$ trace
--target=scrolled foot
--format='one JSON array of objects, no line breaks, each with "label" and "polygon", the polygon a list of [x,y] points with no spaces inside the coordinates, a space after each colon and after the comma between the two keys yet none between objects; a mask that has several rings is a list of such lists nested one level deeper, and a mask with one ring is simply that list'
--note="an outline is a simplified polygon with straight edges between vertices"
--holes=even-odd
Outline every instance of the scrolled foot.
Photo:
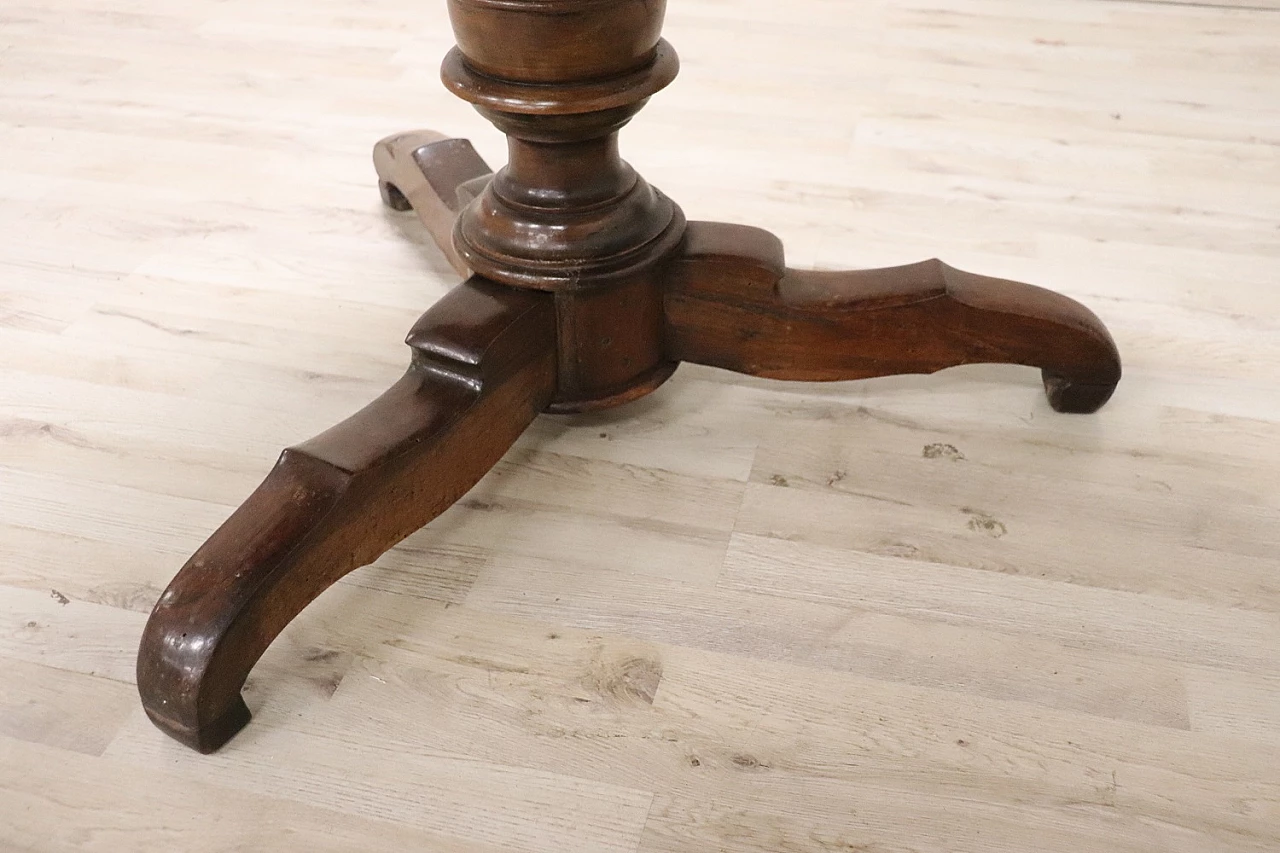
[{"label": "scrolled foot", "polygon": [[423,316],[408,337],[414,358],[404,377],[368,407],[322,435],[284,452],[267,479],[188,561],[159,599],[143,632],[137,664],[138,689],[149,717],[168,734],[202,753],[216,750],[249,721],[249,711],[239,693],[250,670],[280,631],[313,599],[348,572],[370,562],[463,496],[499,459],[555,394],[555,314],[550,294],[516,291],[474,278],[456,288]]},{"label": "scrolled foot", "polygon": [[1083,382],[1048,370],[1042,370],[1042,379],[1050,405],[1055,411],[1073,414],[1093,414],[1109,401],[1118,384],[1118,365],[1116,381],[1100,383]]},{"label": "scrolled foot", "polygon": [[385,180],[379,180],[379,187],[380,194],[384,204],[395,211],[406,212],[414,209],[409,201],[397,186]]},{"label": "scrolled foot", "polygon": [[467,140],[450,138],[429,130],[404,132],[385,138],[375,145],[373,156],[381,197],[387,206],[398,211],[414,210],[434,240],[460,274],[465,276],[471,274],[453,248],[452,238],[454,223],[460,210],[474,198],[492,176],[492,171]]},{"label": "scrolled foot", "polygon": [[902,374],[926,374],[954,366],[976,363],[1020,364],[1040,368],[1051,407],[1060,412],[1091,413],[1108,401],[1121,377],[1120,358],[1109,332],[1092,312],[1070,298],[1035,286],[962,272],[935,260],[889,269],[842,272],[799,271],[785,268],[781,243],[768,232],[742,226],[691,222],[682,255],[669,272],[665,301],[667,356],[770,378],[829,381]]},{"label": "scrolled foot", "polygon": [[229,698],[227,707],[215,709],[208,705],[188,709],[179,707],[170,708],[166,706],[155,709],[144,705],[145,712],[156,726],[181,743],[203,754],[213,753],[231,740],[251,720],[251,712],[238,692]]}]

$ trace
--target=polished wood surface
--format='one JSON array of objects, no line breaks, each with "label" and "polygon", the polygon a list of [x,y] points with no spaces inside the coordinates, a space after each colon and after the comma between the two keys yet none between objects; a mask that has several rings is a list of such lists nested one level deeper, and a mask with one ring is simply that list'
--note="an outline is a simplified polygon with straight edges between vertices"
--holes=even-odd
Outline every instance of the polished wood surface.
[{"label": "polished wood surface", "polygon": [[287,625],[250,674],[243,695],[256,720],[219,753],[203,757],[157,732],[136,700],[135,650],[149,612],[177,568],[255,490],[281,449],[349,417],[404,374],[403,332],[463,279],[413,215],[381,211],[367,154],[372,141],[420,122],[467,140],[496,168],[508,159],[501,135],[435,81],[453,39],[443,4],[71,3],[7,8],[0,62],[0,263],[4,268],[0,387],[0,847],[22,850],[908,850],[1270,850],[1276,848],[1277,434],[1274,223],[1280,215],[1273,148],[1275,11],[1156,4],[880,3],[672,3],[664,32],[686,66],[623,133],[621,155],[695,219],[749,223],[779,235],[792,271],[890,268],[937,255],[950,267],[1043,284],[1083,302],[1107,322],[1125,358],[1125,383],[1095,417],[1054,415],[1031,367],[967,365],[932,376],[826,384],[783,384],[687,363],[653,396],[612,412],[536,419],[489,475],[431,524],[330,588]]},{"label": "polished wood surface", "polygon": [[666,288],[666,338],[669,357],[775,379],[830,381],[916,373],[926,374],[964,364],[996,362],[1040,367],[1051,405],[1059,412],[1092,413],[1108,401],[1120,378],[1119,355],[1109,333],[1093,313],[1074,300],[1037,287],[965,273],[935,260],[902,267],[848,272],[786,270],[781,242],[756,228],[710,223],[694,223]]},{"label": "polished wood surface", "polygon": [[374,560],[460,499],[492,468],[554,395],[556,333],[552,297],[472,279],[452,290],[418,321],[406,340],[414,354],[406,375],[374,402],[339,425],[283,453],[270,475],[184,566],[159,599],[142,637],[137,676],[144,706],[155,724],[177,739],[205,753],[222,745],[249,720],[249,712],[239,694],[251,669],[286,624],[340,577]]}]

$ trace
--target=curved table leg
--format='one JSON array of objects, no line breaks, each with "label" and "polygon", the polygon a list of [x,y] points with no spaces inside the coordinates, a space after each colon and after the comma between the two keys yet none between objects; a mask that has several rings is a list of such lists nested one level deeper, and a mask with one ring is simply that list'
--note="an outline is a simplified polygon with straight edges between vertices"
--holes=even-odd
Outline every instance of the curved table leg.
[{"label": "curved table leg", "polygon": [[460,210],[476,196],[492,176],[492,171],[467,140],[446,137],[429,129],[395,134],[375,144],[373,159],[383,200],[391,208],[401,211],[414,210],[436,243],[463,277],[471,274],[454,249],[452,241],[454,222]]},{"label": "curved table leg", "polygon": [[1034,286],[961,272],[936,260],[896,268],[851,272],[806,272],[786,269],[781,244],[772,234],[752,227],[690,222],[683,252],[668,275],[665,304],[667,353],[670,358],[711,365],[748,374],[782,379],[829,381],[901,374],[922,374],[968,363],[1008,363],[1040,367],[1051,406],[1059,412],[1088,413],[1098,410],[1111,396],[1122,374],[1118,352],[1106,328],[1091,311],[1068,297]]},{"label": "curved table leg", "polygon": [[147,715],[166,733],[201,752],[213,752],[250,719],[239,692],[250,670],[278,633],[311,601],[346,573],[369,563],[462,497],[500,458],[553,396],[556,376],[554,311],[550,294],[514,290],[473,278],[454,289],[420,319],[406,340],[413,350],[411,366],[401,380],[368,407],[320,436],[285,451],[269,476],[182,568],[156,604],[142,638],[137,667],[138,686]]}]

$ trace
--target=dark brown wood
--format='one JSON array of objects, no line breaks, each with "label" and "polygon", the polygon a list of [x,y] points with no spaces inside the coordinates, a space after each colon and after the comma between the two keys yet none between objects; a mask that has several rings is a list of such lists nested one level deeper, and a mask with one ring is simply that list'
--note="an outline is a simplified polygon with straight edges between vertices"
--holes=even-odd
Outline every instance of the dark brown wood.
[{"label": "dark brown wood", "polygon": [[1108,331],[1091,311],[1069,298],[1039,287],[966,273],[935,260],[895,268],[845,272],[798,271],[785,268],[782,244],[770,233],[751,227],[693,222],[680,260],[672,267],[666,297],[667,357],[770,378],[812,381],[832,381],[902,374],[926,374],[966,363],[1007,363],[1040,367],[1050,403],[1058,412],[1093,413],[1109,399],[1121,376],[1119,355]]},{"label": "dark brown wood", "polygon": [[[677,205],[642,179],[619,155],[617,133],[654,93],[673,80],[679,66],[673,49],[664,43],[657,45],[648,64],[617,77],[589,80],[581,84],[516,82],[479,74],[459,48],[447,56],[441,75],[453,93],[469,101],[508,138],[509,160],[477,200],[461,212],[453,240],[458,252],[475,272],[514,286],[564,291],[596,288],[646,271],[669,256],[681,239],[685,220]],[[452,6],[489,8],[511,4],[468,2]],[[625,10],[641,4],[584,4]],[[474,27],[487,20],[473,12],[467,19]],[[505,45],[511,36],[500,35]]]},{"label": "dark brown wood", "polygon": [[373,560],[459,499],[495,464],[553,395],[555,384],[555,327],[551,296],[474,279],[456,288],[422,317],[407,339],[414,356],[405,376],[376,401],[340,425],[284,453],[266,480],[180,571],[158,601],[143,635],[137,673],[142,702],[152,720],[173,737],[205,753],[219,747],[249,720],[239,692],[252,666],[285,625],[318,595],[345,574]]},{"label": "dark brown wood", "polygon": [[509,163],[494,174],[468,143],[425,130],[399,134],[378,142],[373,155],[383,199],[393,210],[414,211],[465,281],[424,315],[407,338],[413,354],[406,376],[370,406],[330,431],[285,452],[268,478],[188,562],[161,596],[144,631],[138,661],[138,685],[147,713],[164,731],[202,752],[218,748],[249,720],[240,690],[253,664],[288,622],[338,578],[375,558],[456,501],[490,469],[540,411],[575,412],[619,405],[654,391],[684,359],[766,377],[823,381],[932,371],[972,362],[1007,362],[1041,367],[1051,403],[1058,411],[1091,412],[1108,400],[1121,374],[1114,343],[1098,319],[1078,303],[1040,288],[964,273],[935,260],[896,269],[837,273],[787,270],[778,239],[757,228],[686,222],[681,210],[620,158],[617,132],[679,71],[676,53],[660,36],[665,0],[448,0],[458,45],[445,59],[441,78],[509,138]]},{"label": "dark brown wood", "polygon": [[524,83],[577,83],[614,77],[647,64],[658,42],[665,14],[666,0],[477,0],[449,0],[448,8],[458,45],[475,69],[486,76]]}]

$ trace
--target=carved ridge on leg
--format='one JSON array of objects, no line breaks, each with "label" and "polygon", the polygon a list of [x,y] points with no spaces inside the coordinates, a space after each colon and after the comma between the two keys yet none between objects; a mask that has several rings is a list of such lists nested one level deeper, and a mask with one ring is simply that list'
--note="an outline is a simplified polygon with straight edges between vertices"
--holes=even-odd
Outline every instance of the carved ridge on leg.
[{"label": "carved ridge on leg", "polygon": [[436,243],[461,276],[468,276],[472,273],[453,247],[453,233],[455,221],[462,208],[478,194],[494,173],[467,140],[447,137],[431,130],[416,130],[390,136],[375,144],[373,158],[383,202],[396,211],[414,210]]},{"label": "carved ridge on leg", "polygon": [[309,441],[285,451],[268,477],[182,568],[156,604],[143,634],[138,659],[138,686],[147,715],[165,732],[201,752],[215,751],[249,721],[249,712],[239,693],[250,670],[281,630],[313,599],[347,573],[370,562],[463,496],[500,458],[553,396],[555,383],[555,328],[552,301],[548,295],[509,290],[477,278],[460,285],[423,316],[408,337],[415,356],[407,373],[382,396],[344,422]]},{"label": "carved ridge on leg", "polygon": [[759,229],[713,223],[691,223],[682,255],[669,272],[665,303],[668,356],[769,378],[830,381],[900,374],[924,374],[969,363],[1009,363],[1040,367],[1050,403],[1057,411],[1087,413],[1099,409],[1113,393],[1122,373],[1118,353],[1104,325],[1090,310],[1068,297],[1035,286],[962,272],[936,260],[889,269],[840,272],[790,270],[785,267],[782,245],[773,235]]}]

